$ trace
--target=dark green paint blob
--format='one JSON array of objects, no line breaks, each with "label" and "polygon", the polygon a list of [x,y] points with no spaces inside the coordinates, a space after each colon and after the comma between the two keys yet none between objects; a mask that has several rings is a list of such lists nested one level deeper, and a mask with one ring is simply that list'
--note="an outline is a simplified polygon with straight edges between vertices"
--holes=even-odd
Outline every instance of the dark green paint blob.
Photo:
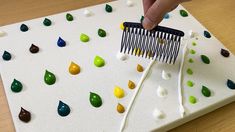
[{"label": "dark green paint blob", "polygon": [[90,92],[90,102],[92,106],[96,107],[100,107],[102,104],[102,100],[100,96],[98,94]]},{"label": "dark green paint blob", "polygon": [[211,36],[209,32],[208,31],[204,31],[204,36],[207,38],[211,38]]},{"label": "dark green paint blob", "polygon": [[197,45],[196,42],[192,42],[192,45],[195,46]]},{"label": "dark green paint blob", "polygon": [[23,32],[29,31],[27,30],[29,29],[27,25],[23,24],[20,26],[20,30]]},{"label": "dark green paint blob", "polygon": [[235,84],[232,80],[228,79],[227,82],[227,87],[231,89],[235,90]]},{"label": "dark green paint blob", "polygon": [[15,79],[14,79],[11,85],[11,90],[14,92],[20,92],[22,90],[23,86],[21,82]]},{"label": "dark green paint blob", "polygon": [[98,35],[101,37],[105,37],[106,35],[106,31],[100,28],[99,30],[98,28]]},{"label": "dark green paint blob", "polygon": [[187,70],[187,74],[192,75],[193,73],[192,69],[188,68]]},{"label": "dark green paint blob", "polygon": [[141,16],[140,21],[142,23],[144,19],[144,16]]},{"label": "dark green paint blob", "polygon": [[46,18],[45,18],[43,22],[44,25],[46,26],[50,26],[52,23],[50,19]]},{"label": "dark green paint blob", "polygon": [[203,63],[208,64],[210,64],[210,59],[205,55],[201,55],[201,61],[202,59]]},{"label": "dark green paint blob", "polygon": [[194,82],[193,82],[189,80],[188,82],[187,80],[187,84],[189,87],[193,87],[194,86]]},{"label": "dark green paint blob", "polygon": [[66,14],[66,19],[69,21],[73,21],[74,20],[73,16],[69,13]]},{"label": "dark green paint blob", "polygon": [[191,48],[189,52],[192,54],[196,54],[196,51],[192,49]]},{"label": "dark green paint blob", "polygon": [[210,89],[205,86],[202,86],[201,93],[206,97],[210,97],[211,96],[211,92]]},{"label": "dark green paint blob", "polygon": [[51,85],[55,83],[56,82],[56,78],[54,74],[46,70],[45,73],[44,78],[44,82],[49,85]]},{"label": "dark green paint blob", "polygon": [[191,57],[188,61],[189,63],[193,63],[194,62],[192,58]]},{"label": "dark green paint blob", "polygon": [[6,60],[7,61],[11,59],[11,54],[9,52],[5,51],[4,52],[2,56],[3,60]]},{"label": "dark green paint blob", "polygon": [[187,17],[188,15],[188,13],[184,10],[180,10],[180,15],[183,17]]},{"label": "dark green paint blob", "polygon": [[193,104],[197,103],[197,101],[196,97],[192,96],[189,97],[189,101],[192,105]]},{"label": "dark green paint blob", "polygon": [[106,3],[105,10],[109,13],[113,11],[111,10],[113,10],[111,5],[107,4]]},{"label": "dark green paint blob", "polygon": [[63,117],[69,115],[71,110],[70,111],[70,107],[68,105],[61,101],[59,101],[59,106],[58,104],[57,110],[58,114]]}]

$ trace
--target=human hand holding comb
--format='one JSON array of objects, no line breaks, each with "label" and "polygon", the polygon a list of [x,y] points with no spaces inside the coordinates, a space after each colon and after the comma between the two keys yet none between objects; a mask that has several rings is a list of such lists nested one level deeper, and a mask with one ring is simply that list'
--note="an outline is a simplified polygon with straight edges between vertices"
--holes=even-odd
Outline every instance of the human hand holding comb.
[{"label": "human hand holding comb", "polygon": [[178,5],[179,4],[186,1],[191,1],[189,0],[143,0],[144,15],[143,26],[145,29],[150,30],[157,26],[162,20],[164,16],[166,13],[171,11],[175,9]]}]

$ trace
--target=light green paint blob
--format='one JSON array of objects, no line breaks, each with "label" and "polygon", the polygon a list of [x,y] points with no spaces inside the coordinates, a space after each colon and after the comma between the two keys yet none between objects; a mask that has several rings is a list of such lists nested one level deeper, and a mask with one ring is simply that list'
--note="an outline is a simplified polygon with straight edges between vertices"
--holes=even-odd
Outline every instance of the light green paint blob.
[{"label": "light green paint blob", "polygon": [[99,56],[97,56],[94,58],[94,62],[95,66],[99,67],[103,67],[105,64],[105,62],[103,58]]},{"label": "light green paint blob", "polygon": [[191,57],[188,61],[189,63],[193,63],[194,62],[192,58]]},{"label": "light green paint blob", "polygon": [[197,103],[197,101],[196,97],[192,96],[189,96],[189,101],[192,105],[193,104]]},{"label": "light green paint blob", "polygon": [[196,42],[192,42],[192,45],[195,46],[197,45]]},{"label": "light green paint blob", "polygon": [[192,75],[193,73],[192,69],[188,68],[187,70],[187,74]]},{"label": "light green paint blob", "polygon": [[192,49],[191,48],[189,52],[192,54],[195,54],[196,52],[196,51]]},{"label": "light green paint blob", "polygon": [[83,33],[80,35],[80,40],[83,42],[88,42],[89,40],[89,36]]},{"label": "light green paint blob", "polygon": [[194,83],[193,82],[189,80],[188,82],[187,80],[187,86],[192,87],[194,86]]}]

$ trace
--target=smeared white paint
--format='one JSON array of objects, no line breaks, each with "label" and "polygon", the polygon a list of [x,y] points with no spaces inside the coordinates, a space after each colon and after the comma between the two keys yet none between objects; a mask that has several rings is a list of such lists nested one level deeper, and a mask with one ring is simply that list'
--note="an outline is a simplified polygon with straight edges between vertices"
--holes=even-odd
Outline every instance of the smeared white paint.
[{"label": "smeared white paint", "polygon": [[157,95],[160,97],[166,97],[167,93],[167,90],[164,88],[160,86],[158,86],[157,91]]},{"label": "smeared white paint", "polygon": [[165,115],[164,114],[162,111],[156,108],[155,108],[153,112],[153,116],[155,120],[163,119]]},{"label": "smeared white paint", "polygon": [[171,74],[166,72],[164,69],[162,72],[162,78],[166,80],[169,80],[171,78]]},{"label": "smeared white paint", "polygon": [[127,0],[126,4],[129,8],[130,7],[134,5],[133,1],[129,0]]},{"label": "smeared white paint", "polygon": [[147,76],[151,68],[155,61],[156,60],[151,60],[149,64],[146,69],[145,69],[143,74],[142,75],[140,80],[137,85],[134,93],[131,99],[130,103],[128,107],[121,123],[120,130],[120,132],[122,132],[124,130],[126,123],[127,118],[132,107],[134,103],[135,99],[136,98],[139,91],[142,85],[142,84]]},{"label": "smeared white paint", "polygon": [[122,61],[125,61],[128,57],[128,55],[120,52],[118,52],[116,56],[117,58],[118,59]]},{"label": "smeared white paint", "polygon": [[182,118],[183,118],[185,114],[185,110],[183,104],[182,89],[182,76],[185,58],[186,55],[188,50],[187,45],[187,43],[186,43],[183,49],[183,53],[182,55],[180,67],[178,79],[178,93],[179,107],[180,114]]},{"label": "smeared white paint", "polygon": [[86,17],[87,15],[87,17],[92,15],[91,11],[90,11],[87,9],[85,9],[83,13]]}]

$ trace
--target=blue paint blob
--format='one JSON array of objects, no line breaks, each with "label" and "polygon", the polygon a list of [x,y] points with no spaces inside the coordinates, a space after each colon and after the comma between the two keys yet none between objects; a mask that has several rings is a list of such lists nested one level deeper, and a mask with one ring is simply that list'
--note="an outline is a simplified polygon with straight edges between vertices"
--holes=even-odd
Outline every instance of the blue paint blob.
[{"label": "blue paint blob", "polygon": [[69,115],[70,113],[70,107],[66,104],[61,101],[59,101],[59,106],[58,104],[57,110],[58,114],[63,117]]},{"label": "blue paint blob", "polygon": [[209,32],[208,31],[204,31],[204,36],[207,38],[211,38],[211,36]]},{"label": "blue paint blob", "polygon": [[169,19],[169,17],[170,17],[168,13],[167,12],[164,16],[164,19]]},{"label": "blue paint blob", "polygon": [[63,47],[67,44],[66,43],[60,36],[59,39],[57,40],[57,44],[59,47]]},{"label": "blue paint blob", "polygon": [[235,90],[235,84],[232,80],[228,79],[227,82],[227,87],[231,89]]}]

